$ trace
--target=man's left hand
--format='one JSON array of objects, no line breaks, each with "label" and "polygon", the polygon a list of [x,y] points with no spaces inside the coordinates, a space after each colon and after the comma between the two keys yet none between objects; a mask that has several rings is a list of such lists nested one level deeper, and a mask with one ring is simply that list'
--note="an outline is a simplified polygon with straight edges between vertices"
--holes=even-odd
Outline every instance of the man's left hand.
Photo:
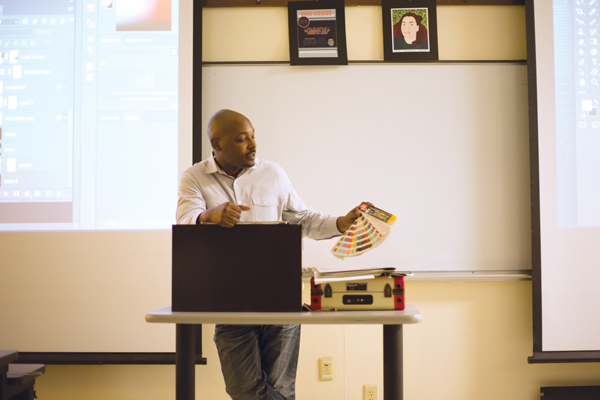
[{"label": "man's left hand", "polygon": [[347,231],[358,217],[359,217],[361,213],[358,208],[357,206],[356,208],[352,209],[349,213],[344,216],[340,217],[338,217],[337,222],[337,228],[340,233],[343,233]]}]

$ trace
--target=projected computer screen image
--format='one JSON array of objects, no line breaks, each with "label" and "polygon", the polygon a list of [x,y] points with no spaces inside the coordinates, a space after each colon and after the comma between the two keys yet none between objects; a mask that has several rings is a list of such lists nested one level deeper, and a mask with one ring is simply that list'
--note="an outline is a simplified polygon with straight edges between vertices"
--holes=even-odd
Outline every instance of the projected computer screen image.
[{"label": "projected computer screen image", "polygon": [[600,8],[597,1],[553,1],[554,51],[555,81],[557,189],[558,223],[560,228],[600,227],[600,118],[599,114],[600,86],[600,49],[598,45],[600,38]]},{"label": "projected computer screen image", "polygon": [[25,230],[166,229],[174,223],[177,189],[178,129],[178,58],[179,0],[99,0],[95,1],[73,0],[0,0],[0,231]]},{"label": "projected computer screen image", "polygon": [[[530,83],[535,83],[535,90],[530,90],[531,114],[532,206],[534,338],[534,359],[560,361],[566,359],[596,361],[600,358],[600,321],[597,311],[600,306],[595,282],[600,278],[598,244],[600,240],[600,102],[600,2],[596,0],[532,0],[528,3],[528,66],[531,70]],[[554,290],[560,286],[560,297]]]},{"label": "projected computer screen image", "polygon": [[172,0],[139,0],[137,1],[128,1],[120,5],[116,10],[117,30],[120,31],[171,31],[171,22]]}]

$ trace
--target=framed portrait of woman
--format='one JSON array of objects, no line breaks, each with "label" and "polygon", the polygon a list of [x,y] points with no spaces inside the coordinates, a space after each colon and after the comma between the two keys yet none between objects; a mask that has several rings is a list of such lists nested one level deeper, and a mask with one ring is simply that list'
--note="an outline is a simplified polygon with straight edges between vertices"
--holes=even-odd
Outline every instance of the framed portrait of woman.
[{"label": "framed portrait of woman", "polygon": [[436,0],[382,0],[382,5],[384,57],[384,61],[405,61],[438,60],[437,23]]}]

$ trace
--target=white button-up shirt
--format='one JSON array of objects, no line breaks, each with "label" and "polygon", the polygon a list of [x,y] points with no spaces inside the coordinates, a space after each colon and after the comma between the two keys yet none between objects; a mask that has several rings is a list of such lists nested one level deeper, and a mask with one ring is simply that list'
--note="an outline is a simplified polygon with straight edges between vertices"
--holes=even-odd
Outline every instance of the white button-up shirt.
[{"label": "white button-up shirt", "polygon": [[293,224],[300,224],[303,228],[303,236],[315,239],[326,239],[340,235],[336,225],[337,217],[317,212],[306,206],[293,188],[287,175],[277,163],[256,158],[254,167],[243,169],[236,178],[227,175],[218,165],[212,155],[209,159],[196,164],[184,171],[180,179],[176,217],[178,224],[196,224],[199,215],[206,210],[226,202],[242,205],[251,206],[251,210],[242,212],[240,222],[286,221]]}]

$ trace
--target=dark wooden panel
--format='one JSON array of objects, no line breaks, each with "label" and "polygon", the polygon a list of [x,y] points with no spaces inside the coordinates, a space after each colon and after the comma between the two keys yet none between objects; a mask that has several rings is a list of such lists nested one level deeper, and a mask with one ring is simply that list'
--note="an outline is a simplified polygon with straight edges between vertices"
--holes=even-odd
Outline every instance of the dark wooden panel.
[{"label": "dark wooden panel", "polygon": [[187,312],[285,312],[300,311],[302,306],[301,290],[302,230],[301,225],[275,224],[239,224],[232,228],[224,228],[214,224],[207,225],[173,225],[172,300],[172,310]]},{"label": "dark wooden panel", "polygon": [[[202,0],[203,7],[255,7],[259,6],[266,7],[287,7],[288,0]],[[521,6],[525,5],[525,0],[437,0],[437,5],[495,5],[512,6],[516,5]],[[345,6],[381,6],[381,0],[345,0]]]},{"label": "dark wooden panel", "polygon": [[195,5],[193,12],[194,16],[193,29],[194,33],[193,50],[193,108],[193,113],[194,117],[192,123],[193,136],[192,137],[192,164],[202,161],[202,125],[203,123],[201,115],[202,105],[202,11],[203,7]]},{"label": "dark wooden panel", "polygon": [[15,351],[4,350],[0,350],[0,366],[4,365],[8,365],[8,364],[17,360],[18,358],[18,353]]},{"label": "dark wooden panel", "polygon": [[528,358],[528,364],[554,363],[569,363],[592,362],[600,362],[600,351],[535,351],[534,349],[533,355]]},{"label": "dark wooden panel", "polygon": [[546,400],[596,400],[600,398],[600,386],[575,386],[571,387],[540,387],[540,395]]},{"label": "dark wooden panel", "polygon": [[[42,363],[48,365],[106,365],[110,364],[117,365],[175,365],[175,353],[85,353],[63,352],[21,352],[16,363]],[[207,365],[207,359],[197,352],[202,351],[197,349],[196,360],[196,365]]]},{"label": "dark wooden panel", "polygon": [[525,0],[437,0],[437,5],[496,5],[500,5],[509,6],[518,5],[525,6]]}]

